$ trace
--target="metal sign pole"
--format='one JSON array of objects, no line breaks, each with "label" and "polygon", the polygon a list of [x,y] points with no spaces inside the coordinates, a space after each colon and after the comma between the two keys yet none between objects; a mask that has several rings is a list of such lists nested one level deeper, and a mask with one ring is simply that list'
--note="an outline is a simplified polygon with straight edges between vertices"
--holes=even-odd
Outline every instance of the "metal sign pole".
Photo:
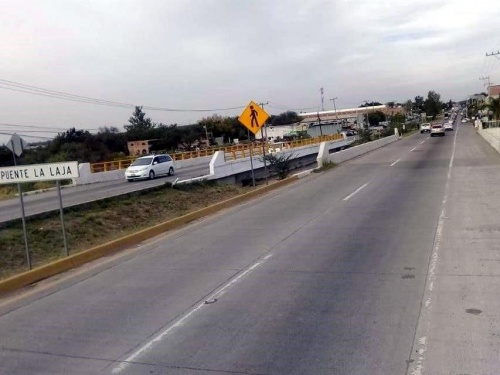
[{"label": "metal sign pole", "polygon": [[[30,271],[32,269],[30,252],[29,251],[27,232],[26,225],[25,211],[22,190],[21,185],[19,182],[17,185],[18,188],[18,192],[20,199],[22,218],[23,231],[25,246],[25,250],[28,267]],[[17,166],[17,162],[14,150],[14,144],[12,140],[11,141],[13,158],[14,162],[14,166]]]},{"label": "metal sign pole", "polygon": [[261,127],[261,131],[262,149],[263,157],[264,169],[266,185],[268,185],[268,176],[266,158],[265,147],[264,138],[263,127]]},{"label": "metal sign pole", "polygon": [[66,235],[64,218],[63,211],[63,206],[62,202],[61,189],[60,180],[57,180],[57,187],[59,200],[60,210],[60,214],[62,230],[64,246],[66,256],[69,256],[69,252],[67,244],[67,239]]},{"label": "metal sign pole", "polygon": [[252,182],[253,187],[255,187],[255,178],[253,162],[253,145],[251,141],[250,135],[250,131],[248,129],[247,131],[249,143],[250,157],[251,168]]}]

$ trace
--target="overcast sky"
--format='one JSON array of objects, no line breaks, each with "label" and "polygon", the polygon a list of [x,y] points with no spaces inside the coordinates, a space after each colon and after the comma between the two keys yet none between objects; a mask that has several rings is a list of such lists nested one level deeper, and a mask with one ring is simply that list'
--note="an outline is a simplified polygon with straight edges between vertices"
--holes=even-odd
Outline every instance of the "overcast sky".
[{"label": "overcast sky", "polygon": [[[500,56],[484,56],[500,49],[500,4],[498,0],[447,0],[394,1],[340,0],[255,1],[225,0],[0,0],[0,133],[21,133],[29,141],[36,141],[28,135],[53,137],[58,129],[78,128],[95,129],[105,126],[123,127],[132,113],[132,108],[89,104],[18,92],[12,82],[65,93],[123,103],[168,109],[219,109],[245,106],[249,101],[268,102],[267,112],[277,114],[289,109],[321,109],[320,87],[324,87],[325,109],[334,109],[330,98],[337,97],[337,109],[356,107],[364,101],[405,101],[418,95],[426,97],[429,90],[438,92],[443,100],[464,100],[468,95],[487,90],[479,78],[489,75],[493,83],[500,84]],[[213,114],[238,115],[241,109],[229,111],[194,112],[145,111],[154,122],[188,124]],[[0,134],[0,145],[11,137]],[[42,129],[45,133],[30,133]]]}]

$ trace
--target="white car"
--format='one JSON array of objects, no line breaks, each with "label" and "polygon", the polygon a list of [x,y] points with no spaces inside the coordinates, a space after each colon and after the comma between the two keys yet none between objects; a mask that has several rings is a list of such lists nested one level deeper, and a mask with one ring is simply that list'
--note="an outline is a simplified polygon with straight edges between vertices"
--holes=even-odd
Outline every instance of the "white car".
[{"label": "white car", "polygon": [[453,122],[448,122],[444,124],[444,130],[447,131],[451,131],[455,130],[453,128]]},{"label": "white car", "polygon": [[445,136],[445,132],[444,128],[442,124],[433,124],[431,128],[430,135],[432,137],[436,136],[434,135]]},{"label": "white car", "polygon": [[158,155],[151,155],[138,158],[125,170],[125,179],[130,182],[135,180],[144,179],[153,179],[158,176],[164,175],[168,175],[170,176],[174,174],[174,161],[168,154],[162,154]]},{"label": "white car", "polygon": [[431,131],[431,124],[429,123],[422,123],[420,126],[420,133],[429,132]]}]

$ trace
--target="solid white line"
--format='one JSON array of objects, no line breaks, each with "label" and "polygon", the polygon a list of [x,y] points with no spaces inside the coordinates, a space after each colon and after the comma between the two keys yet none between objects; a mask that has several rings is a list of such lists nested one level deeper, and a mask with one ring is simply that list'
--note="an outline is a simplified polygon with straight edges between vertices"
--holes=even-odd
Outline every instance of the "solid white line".
[{"label": "solid white line", "polygon": [[424,367],[425,354],[428,348],[427,343],[427,336],[430,332],[430,313],[432,309],[432,301],[436,278],[436,270],[439,258],[442,235],[446,218],[445,207],[448,199],[452,169],[454,161],[456,148],[456,142],[458,131],[458,127],[454,137],[452,155],[450,159],[448,170],[444,196],[442,202],[441,208],[442,208],[438,221],[433,248],[429,265],[425,296],[427,297],[421,308],[421,315],[419,319],[417,327],[422,326],[423,335],[419,340],[419,348],[415,350],[419,355],[417,360],[414,363],[411,373],[413,375],[422,375]]},{"label": "solid white line", "polygon": [[187,319],[203,308],[207,306],[206,301],[217,299],[224,295],[229,287],[241,280],[241,279],[263,263],[266,260],[270,258],[273,254],[268,254],[262,260],[258,261],[239,274],[234,278],[219,288],[210,295],[204,299],[204,301],[194,306],[188,311],[170,324],[126,358],[118,362],[121,362],[111,370],[113,374],[117,374],[121,372],[125,369],[141,355],[149,350],[157,343],[161,341],[176,328],[180,327]]},{"label": "solid white line", "polygon": [[402,159],[398,159],[390,165],[392,167],[393,166],[401,160]]},{"label": "solid white line", "polygon": [[368,183],[367,183],[363,185],[357,189],[349,195],[342,200],[346,201],[348,200],[357,193],[368,185]]}]

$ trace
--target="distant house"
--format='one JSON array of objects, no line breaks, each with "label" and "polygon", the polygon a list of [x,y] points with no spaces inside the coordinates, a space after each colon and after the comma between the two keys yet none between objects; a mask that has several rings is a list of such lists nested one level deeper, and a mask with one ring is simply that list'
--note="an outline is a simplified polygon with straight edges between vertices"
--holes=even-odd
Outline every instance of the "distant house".
[{"label": "distant house", "polygon": [[498,99],[500,96],[500,85],[495,85],[493,86],[489,86],[488,95],[489,98]]},{"label": "distant house", "polygon": [[486,98],[486,95],[482,94],[480,94],[470,95],[469,100],[470,102],[479,104],[484,102]]},{"label": "distant house", "polygon": [[155,139],[151,140],[145,140],[131,141],[127,142],[128,149],[130,157],[131,156],[137,156],[146,155],[151,154],[154,149],[154,147],[157,141],[158,140]]}]

